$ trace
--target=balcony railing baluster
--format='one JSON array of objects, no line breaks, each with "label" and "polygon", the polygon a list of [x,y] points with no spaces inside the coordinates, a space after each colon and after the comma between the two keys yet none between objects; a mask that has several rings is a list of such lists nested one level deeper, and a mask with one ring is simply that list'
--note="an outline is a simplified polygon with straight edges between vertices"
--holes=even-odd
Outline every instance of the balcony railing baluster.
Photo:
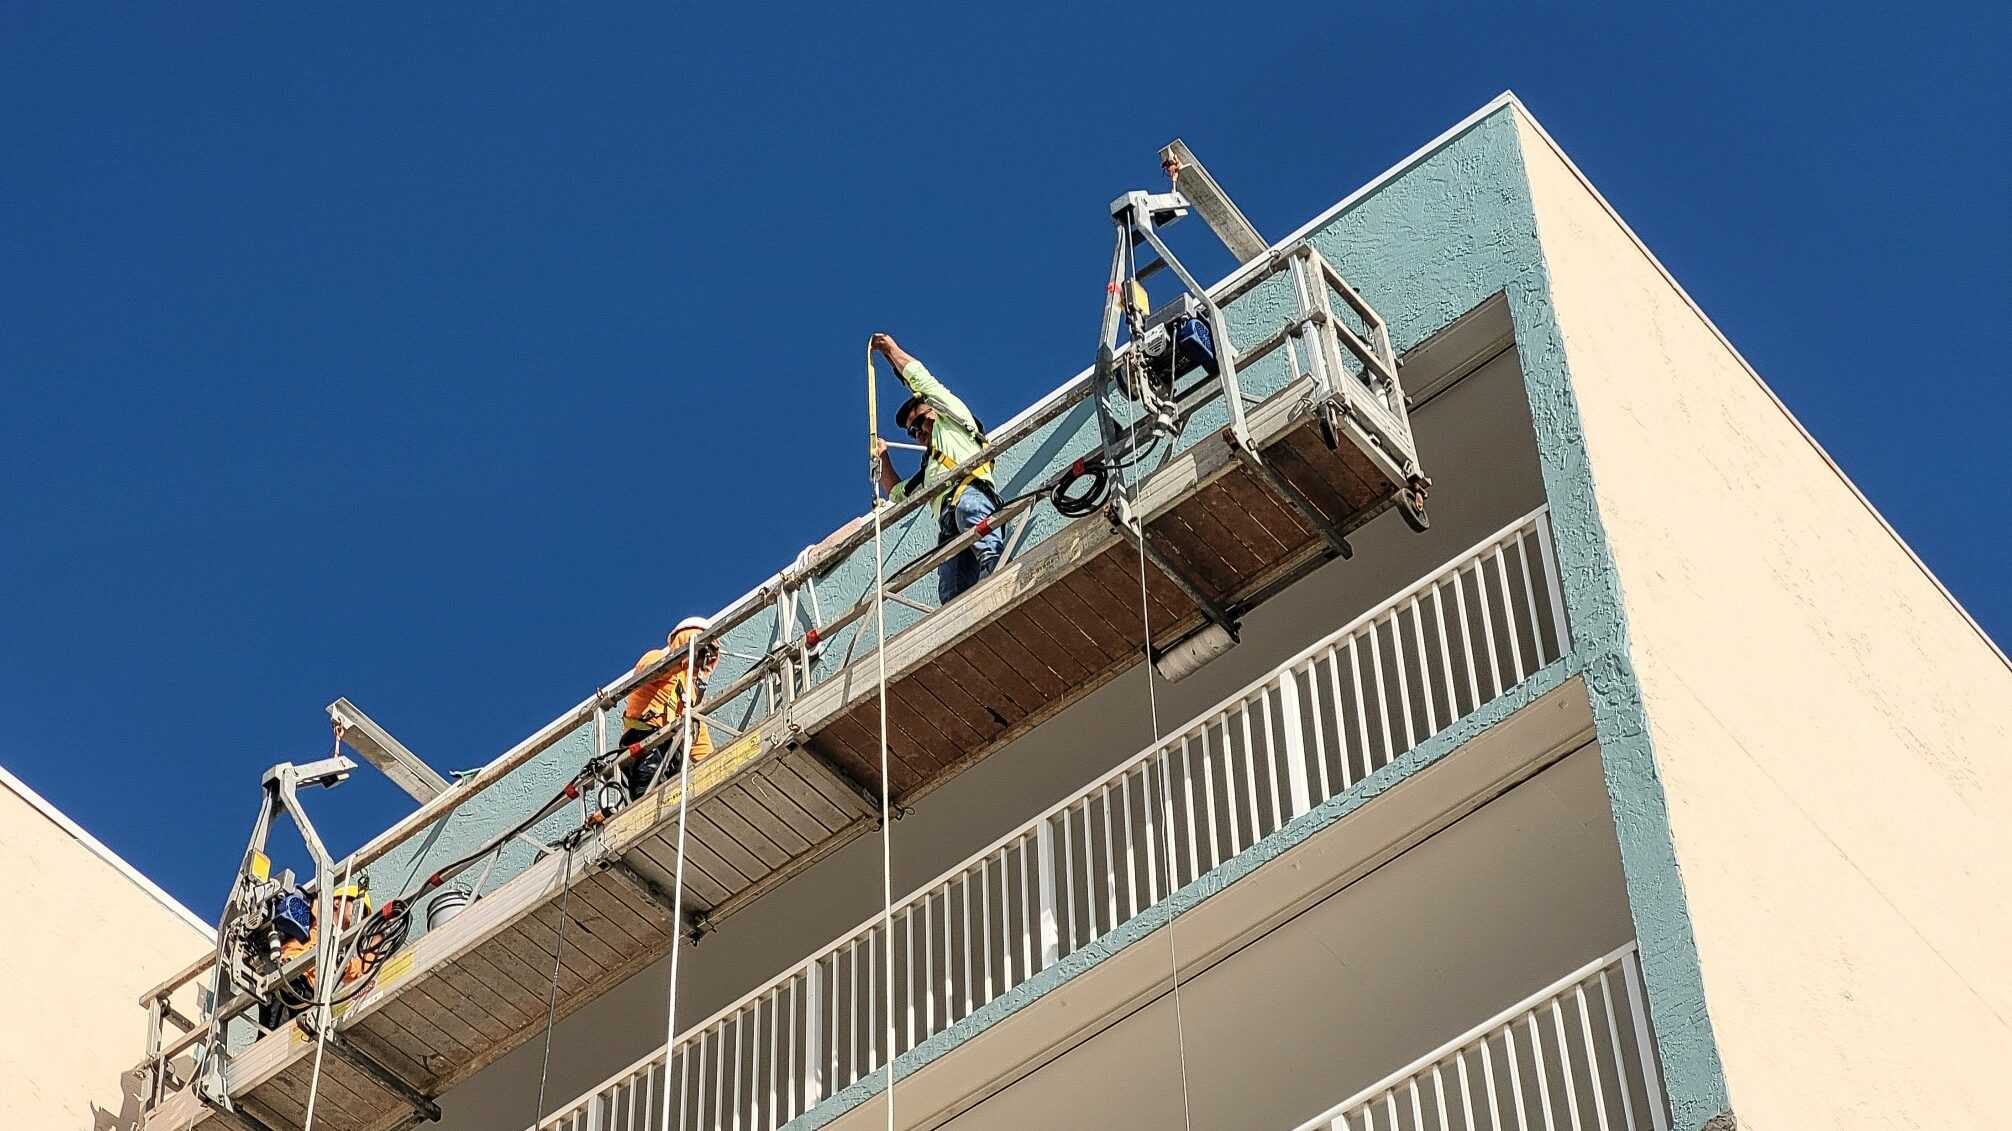
[{"label": "balcony railing baluster", "polygon": [[[1403,753],[1472,711],[1560,656],[1569,640],[1546,513],[1540,509],[1414,583],[923,887],[897,905],[892,933],[875,917],[693,1029],[667,1056],[661,1049],[545,1120],[538,1130],[615,1125],[623,1108],[637,1125],[650,1125],[657,1096],[677,1105],[675,1127],[718,1131],[782,1125],[947,1029],[1333,797],[1346,793]],[[1429,1111],[1443,1128],[1494,1128],[1501,1113],[1537,1103],[1525,1116],[1579,1126],[1573,1111],[1596,1113],[1592,1126],[1633,1128],[1644,1102],[1654,1121],[1649,1131],[1667,1131],[1650,1063],[1623,1061],[1647,1046],[1648,1031],[1631,952],[1618,954],[1532,1001],[1454,1049],[1349,1101],[1318,1127],[1422,1127]],[[881,1049],[887,995],[904,1020],[899,1048]],[[890,985],[881,985],[882,946],[905,958]],[[935,962],[941,956],[943,1009],[937,1010]],[[1548,1116],[1555,1081],[1564,1106]],[[1540,1030],[1539,1013],[1549,1017],[1550,1048]],[[1585,995],[1597,986],[1600,1009]]]}]

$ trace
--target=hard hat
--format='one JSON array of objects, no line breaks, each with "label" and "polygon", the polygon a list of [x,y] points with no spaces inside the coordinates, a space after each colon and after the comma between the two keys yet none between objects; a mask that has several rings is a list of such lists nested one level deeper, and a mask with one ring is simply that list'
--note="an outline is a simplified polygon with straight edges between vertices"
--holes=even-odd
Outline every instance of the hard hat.
[{"label": "hard hat", "polygon": [[701,616],[688,616],[678,623],[671,632],[675,634],[690,629],[696,629],[702,632],[710,629],[711,622],[709,617]]},{"label": "hard hat", "polygon": [[362,904],[364,912],[367,916],[372,910],[372,905],[368,895],[368,883],[367,879],[361,882],[354,882],[336,887],[332,893],[332,898],[359,900]]}]

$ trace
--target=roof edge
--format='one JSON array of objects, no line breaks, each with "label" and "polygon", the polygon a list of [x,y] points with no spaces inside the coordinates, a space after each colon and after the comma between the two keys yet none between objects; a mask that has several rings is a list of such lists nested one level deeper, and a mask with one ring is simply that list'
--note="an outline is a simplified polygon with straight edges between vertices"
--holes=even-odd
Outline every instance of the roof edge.
[{"label": "roof edge", "polygon": [[0,783],[19,796],[33,808],[81,844],[91,853],[112,867],[204,937],[213,936],[215,929],[214,925],[206,923],[183,904],[135,868],[11,772],[0,765]]}]

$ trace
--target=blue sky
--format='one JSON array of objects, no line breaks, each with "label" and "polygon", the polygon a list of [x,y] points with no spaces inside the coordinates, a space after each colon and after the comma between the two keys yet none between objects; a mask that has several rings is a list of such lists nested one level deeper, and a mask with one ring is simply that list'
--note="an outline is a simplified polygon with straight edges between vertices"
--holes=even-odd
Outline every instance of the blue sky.
[{"label": "blue sky", "polygon": [[[1549,6],[1271,5],[1167,4],[1142,40],[1087,6],[913,5],[882,9],[472,7],[325,17],[252,4],[110,12],[14,4],[0,10],[0,593],[0,761],[205,917],[215,913],[247,833],[263,767],[327,750],[323,703],[348,694],[441,769],[478,766],[621,670],[682,613],[716,609],[866,504],[859,449],[861,340],[885,328],[956,381],[981,416],[999,421],[1088,363],[1108,250],[1103,204],[1126,187],[1157,185],[1156,147],[1183,135],[1270,237],[1290,230],[1504,89],[1513,87],[1988,632],[2012,640],[2003,333],[2012,290],[2002,13],[1896,17],[1891,7],[1694,5],[1598,14]],[[393,787],[365,773],[309,804],[334,848],[350,848],[410,807]]]}]

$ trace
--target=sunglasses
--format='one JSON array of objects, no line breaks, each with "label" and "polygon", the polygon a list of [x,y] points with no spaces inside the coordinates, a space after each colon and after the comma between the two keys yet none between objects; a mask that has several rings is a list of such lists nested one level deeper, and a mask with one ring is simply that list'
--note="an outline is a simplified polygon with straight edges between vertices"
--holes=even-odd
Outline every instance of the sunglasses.
[{"label": "sunglasses", "polygon": [[911,419],[904,429],[910,436],[918,439],[922,437],[924,426],[929,423],[927,418],[917,417]]}]

